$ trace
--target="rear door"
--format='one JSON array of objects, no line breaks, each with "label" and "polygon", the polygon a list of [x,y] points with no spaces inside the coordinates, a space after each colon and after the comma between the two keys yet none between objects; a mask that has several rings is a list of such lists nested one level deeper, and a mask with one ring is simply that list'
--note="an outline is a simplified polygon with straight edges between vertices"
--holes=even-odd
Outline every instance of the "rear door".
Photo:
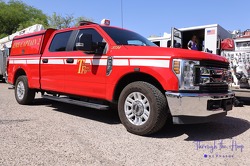
[{"label": "rear door", "polygon": [[182,48],[182,32],[178,29],[173,27],[171,30],[171,47],[174,48]]},{"label": "rear door", "polygon": [[[65,60],[65,88],[66,93],[82,96],[90,96],[96,98],[105,98],[106,92],[106,73],[107,57],[105,51],[101,50],[102,53],[96,54],[90,53],[86,53],[83,51],[77,51],[75,46],[78,41],[80,36],[84,34],[92,34],[92,40],[94,43],[101,42],[105,42],[104,37],[99,33],[97,29],[93,28],[85,28],[78,31],[72,46],[72,51],[68,52],[67,57]],[[106,46],[107,48],[107,43]]]},{"label": "rear door", "polygon": [[59,92],[64,92],[65,88],[65,81],[64,83],[65,75],[65,66],[64,59],[67,55],[67,51],[68,43],[73,31],[71,30],[62,31],[55,34],[51,41],[48,41],[49,45],[45,48],[45,52],[43,54],[41,58],[41,65],[40,72],[41,78],[40,83],[41,81],[41,87],[43,90],[47,90]]}]

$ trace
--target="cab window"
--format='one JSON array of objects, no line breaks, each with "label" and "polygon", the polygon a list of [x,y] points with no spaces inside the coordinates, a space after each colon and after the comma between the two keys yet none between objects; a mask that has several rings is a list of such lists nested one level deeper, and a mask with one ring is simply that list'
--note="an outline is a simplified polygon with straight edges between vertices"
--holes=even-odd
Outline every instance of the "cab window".
[{"label": "cab window", "polygon": [[72,32],[73,31],[66,31],[68,32],[64,32],[56,34],[53,39],[50,46],[49,51],[52,52],[57,52],[66,51],[67,44],[69,39]]},{"label": "cab window", "polygon": [[102,36],[94,29],[83,29],[81,30],[80,30],[76,38],[75,44],[74,45],[74,49],[72,50],[76,51],[77,50],[76,47],[76,43],[79,42],[79,37],[83,34],[91,34],[92,36],[92,42],[96,43],[100,42],[104,42],[104,40]]}]

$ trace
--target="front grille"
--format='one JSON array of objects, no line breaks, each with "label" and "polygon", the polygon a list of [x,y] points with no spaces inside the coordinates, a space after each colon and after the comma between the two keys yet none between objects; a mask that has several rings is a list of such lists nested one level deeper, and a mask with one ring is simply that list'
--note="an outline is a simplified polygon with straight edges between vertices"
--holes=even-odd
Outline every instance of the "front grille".
[{"label": "front grille", "polygon": [[211,61],[201,61],[199,66],[196,66],[195,73],[195,85],[200,87],[200,92],[205,93],[216,93],[227,92],[228,90],[228,86],[227,82],[228,78],[227,72],[229,65],[230,64],[225,62]]}]

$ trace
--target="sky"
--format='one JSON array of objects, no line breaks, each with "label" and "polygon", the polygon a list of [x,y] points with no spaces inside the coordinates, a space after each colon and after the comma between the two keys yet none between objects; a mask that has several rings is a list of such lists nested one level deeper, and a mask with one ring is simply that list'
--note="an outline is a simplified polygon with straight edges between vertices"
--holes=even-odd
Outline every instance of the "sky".
[{"label": "sky", "polygon": [[100,23],[103,18],[111,19],[111,25],[121,27],[123,22],[123,27],[139,33],[146,37],[153,35],[162,36],[164,32],[170,33],[171,27],[182,28],[193,26],[196,26],[212,24],[218,24],[228,30],[236,30],[240,29],[243,30],[250,29],[250,0],[173,0],[41,0],[21,0],[26,4],[42,10],[45,14],[50,15],[54,12],[63,16],[72,14],[75,17],[84,16],[88,18],[92,18],[95,22]]}]

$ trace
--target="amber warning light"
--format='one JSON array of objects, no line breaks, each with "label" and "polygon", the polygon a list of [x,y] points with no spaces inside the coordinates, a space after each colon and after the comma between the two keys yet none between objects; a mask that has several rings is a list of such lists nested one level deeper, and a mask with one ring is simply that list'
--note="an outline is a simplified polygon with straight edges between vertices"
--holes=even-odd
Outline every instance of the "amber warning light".
[{"label": "amber warning light", "polygon": [[106,19],[103,19],[101,22],[102,25],[106,25],[109,26],[110,24],[110,20]]}]

